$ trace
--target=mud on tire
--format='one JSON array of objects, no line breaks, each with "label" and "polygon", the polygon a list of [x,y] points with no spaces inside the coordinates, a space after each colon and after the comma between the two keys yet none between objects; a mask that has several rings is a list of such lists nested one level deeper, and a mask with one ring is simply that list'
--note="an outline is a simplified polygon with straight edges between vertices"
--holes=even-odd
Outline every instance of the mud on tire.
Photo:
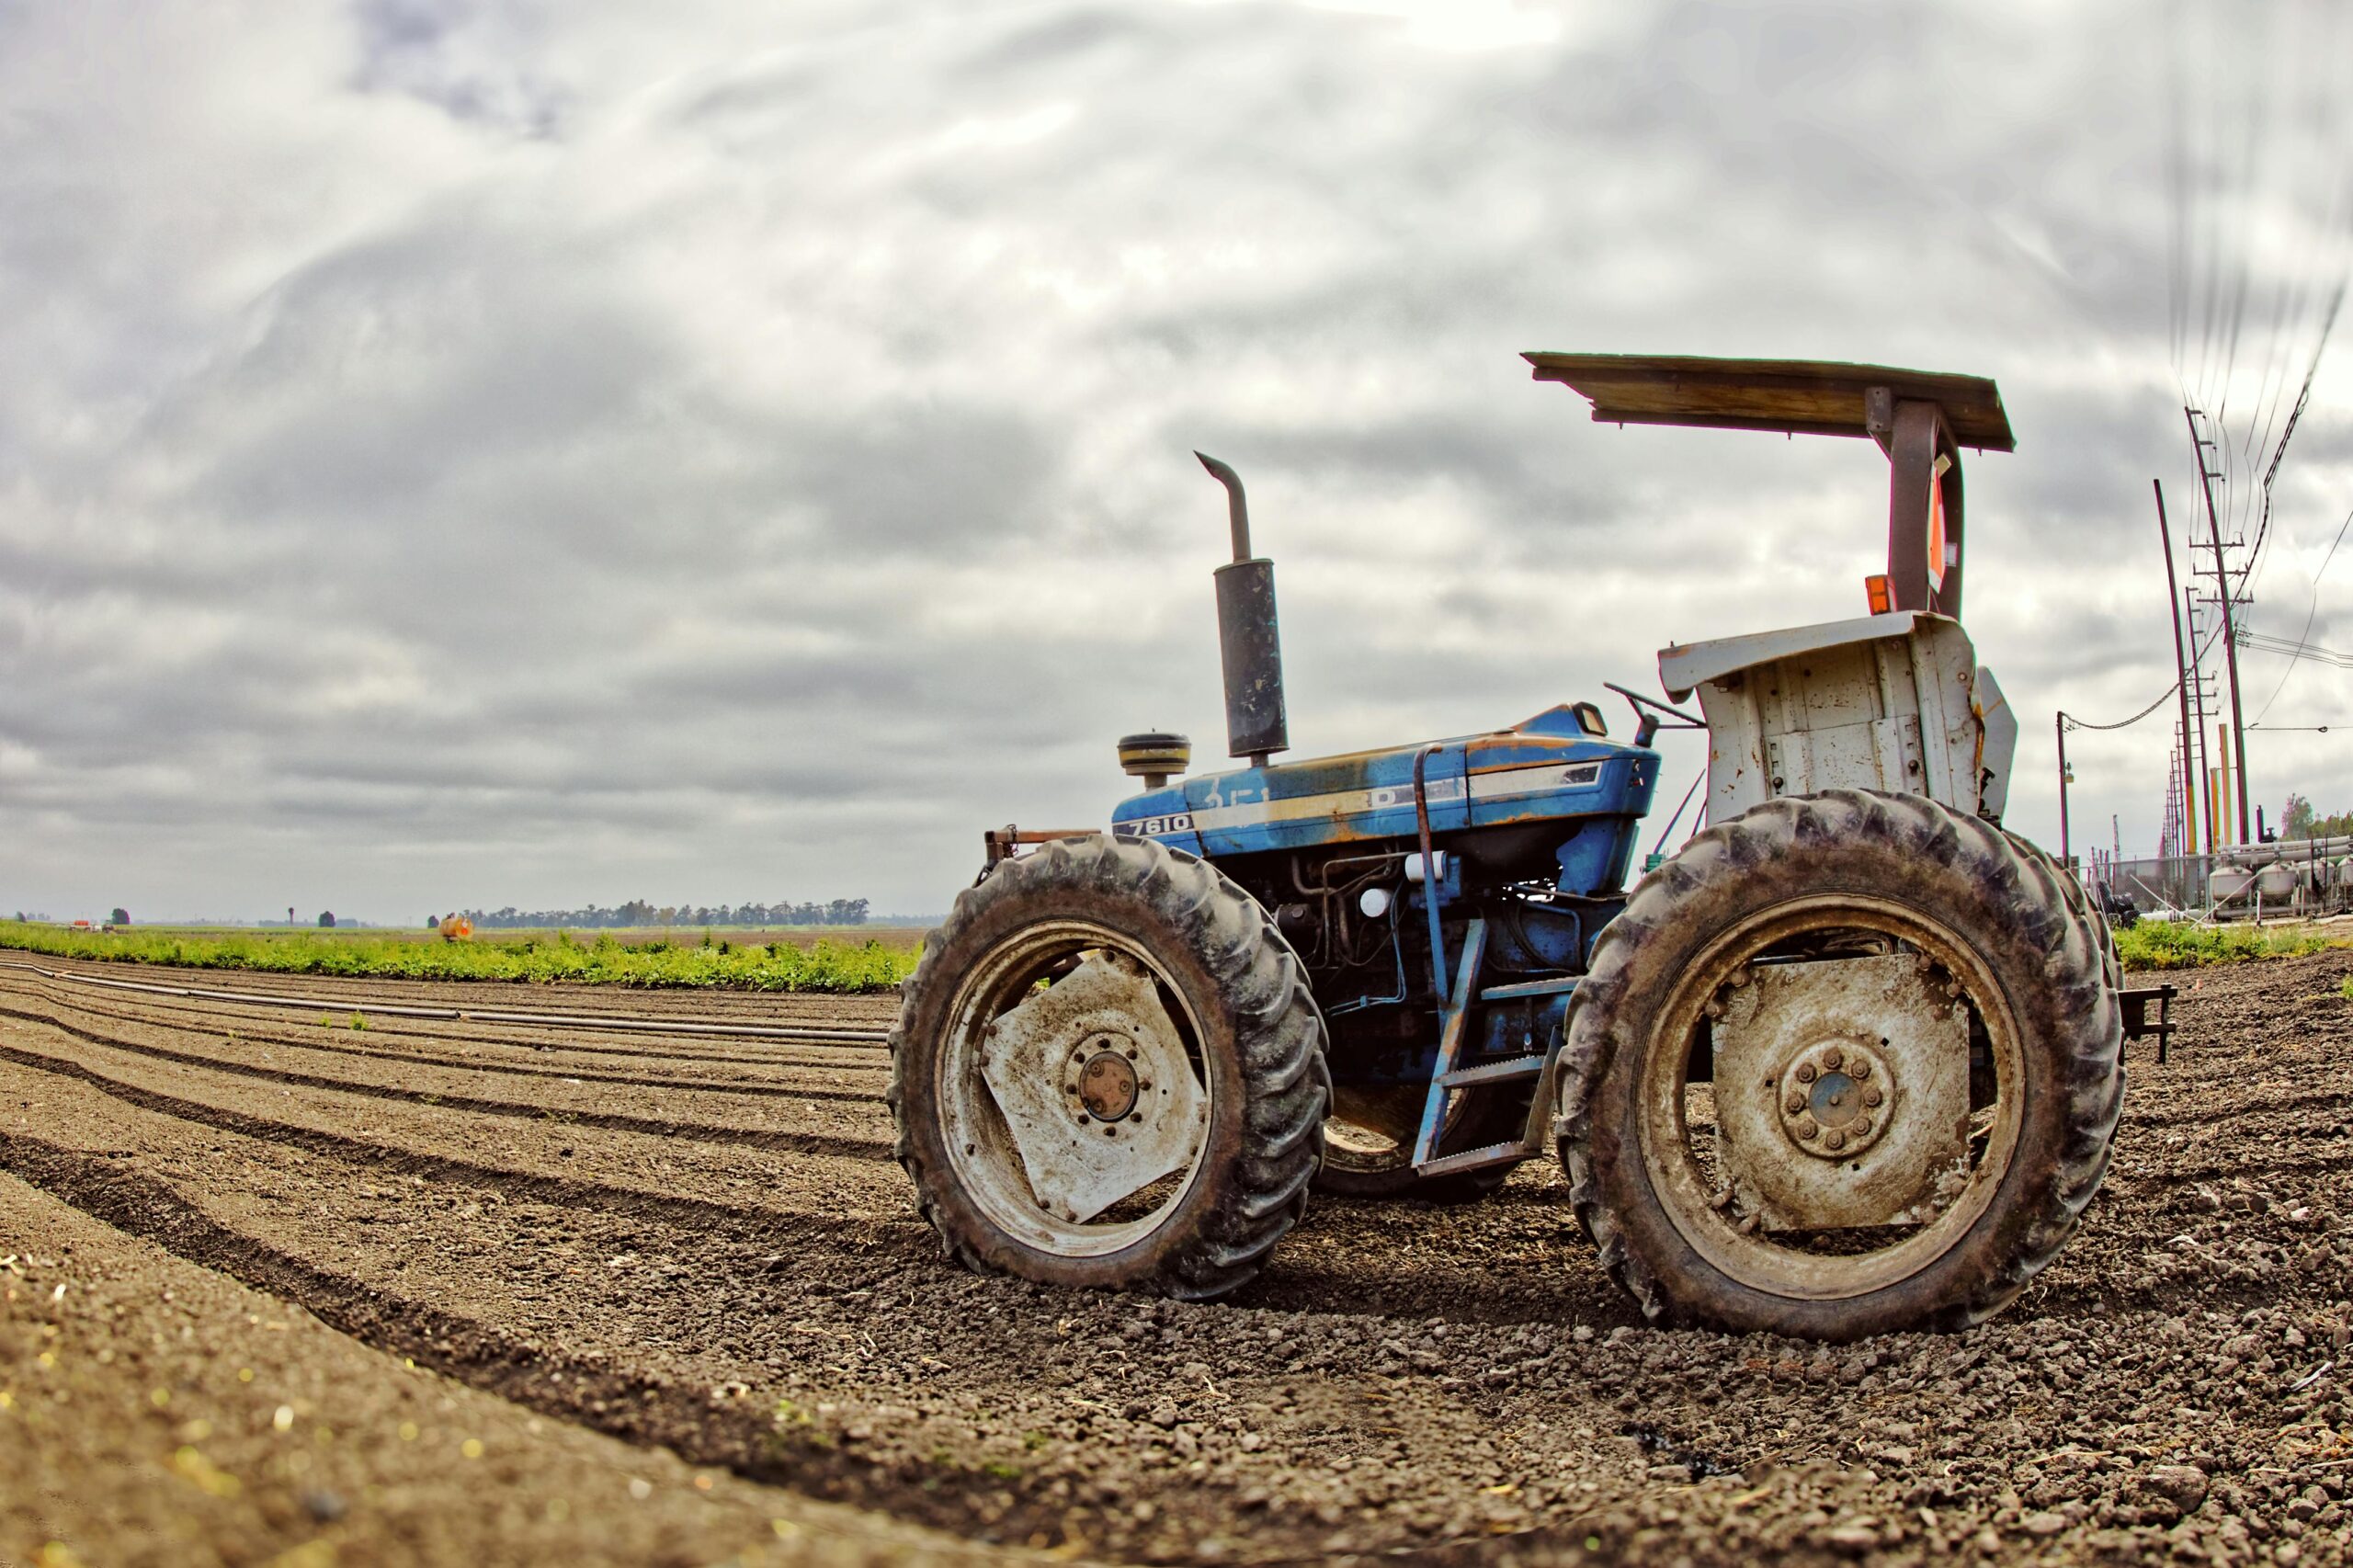
[{"label": "mud on tire", "polygon": [[[892,1066],[888,1099],[897,1121],[896,1156],[915,1183],[917,1209],[940,1234],[947,1256],[975,1270],[1060,1285],[1111,1287],[1195,1299],[1221,1296],[1247,1281],[1302,1212],[1322,1151],[1322,1125],[1330,1099],[1323,1023],[1297,958],[1256,902],[1208,862],[1153,841],[1097,835],[1053,842],[1030,856],[1006,861],[958,899],[947,921],[927,938],[890,1038]],[[948,1034],[959,1026],[959,993],[969,974],[1040,926],[1073,921],[1101,931],[1157,971],[1159,988],[1192,1023],[1190,1043],[1209,1101],[1207,1140],[1188,1181],[1147,1233],[1111,1251],[1072,1256],[1014,1233],[978,1200],[944,1140],[941,1099]]]},{"label": "mud on tire", "polygon": [[[1683,1320],[1836,1340],[1922,1326],[1960,1327],[1998,1312],[2057,1254],[2106,1172],[2123,1085],[2118,961],[2103,922],[2045,855],[1992,825],[1919,797],[1839,791],[1769,801],[1703,833],[1637,887],[1623,914],[1604,930],[1569,1020],[1555,1131],[1575,1210],[1607,1267],[1654,1321]],[[1969,995],[1979,1010],[2003,1008],[2018,1046],[2018,1083],[2002,1085],[2016,1129],[2002,1168],[1980,1173],[1994,1186],[1973,1216],[1950,1215],[1949,1242],[1904,1275],[1827,1298],[1779,1291],[1721,1264],[1724,1256],[1645,1157],[1636,1092],[1654,1053],[1688,1051],[1688,1040],[1663,1040],[1667,1011],[1689,1007],[1691,967],[1711,961],[1711,942],[1804,900],[1874,901],[1948,939],[1991,981],[1992,996]]]}]

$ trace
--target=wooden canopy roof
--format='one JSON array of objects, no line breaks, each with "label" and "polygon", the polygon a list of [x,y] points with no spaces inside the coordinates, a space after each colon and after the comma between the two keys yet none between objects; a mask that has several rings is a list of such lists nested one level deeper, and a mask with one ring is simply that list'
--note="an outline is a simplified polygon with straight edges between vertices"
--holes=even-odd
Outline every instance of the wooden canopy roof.
[{"label": "wooden canopy roof", "polygon": [[1536,380],[1563,381],[1590,401],[1596,422],[1661,424],[1864,437],[1874,434],[1866,420],[1866,393],[1872,388],[1888,388],[1895,401],[1927,401],[1938,404],[1957,445],[2008,452],[2016,445],[1997,388],[1991,379],[1843,362],[1529,352]]}]

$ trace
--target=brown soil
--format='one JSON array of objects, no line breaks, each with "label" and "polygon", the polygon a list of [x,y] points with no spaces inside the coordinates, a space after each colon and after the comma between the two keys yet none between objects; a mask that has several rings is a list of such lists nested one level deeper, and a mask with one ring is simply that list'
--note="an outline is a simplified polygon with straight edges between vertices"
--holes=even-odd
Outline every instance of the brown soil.
[{"label": "brown soil", "polygon": [[982,1562],[1010,1555],[837,1506],[818,1503],[557,1420],[337,1334],[304,1310],[131,1236],[12,1176],[0,1176],[0,1563],[277,1562],[291,1568],[412,1562],[847,1564]]},{"label": "brown soil", "polygon": [[[350,999],[333,1016],[91,989],[0,969],[0,1245],[32,1271],[0,1313],[1,1462],[32,1452],[47,1510],[0,1536],[0,1562],[63,1538],[85,1560],[256,1561],[329,1534],[343,1557],[720,1559],[817,1498],[968,1540],[1129,1560],[1272,1562],[1359,1555],[1472,1562],[2032,1560],[2353,1562],[2353,1006],[2337,994],[2353,952],[2188,975],[2173,1062],[2136,1046],[2114,1171],[2077,1237],[2027,1297],[1981,1329],[1839,1346],[1641,1327],[1577,1233],[1556,1170],[1531,1165],[1489,1202],[1463,1209],[1320,1200],[1247,1291],[1211,1306],[1049,1291],[968,1276],[943,1263],[890,1155],[881,1049],[422,1020],[347,1020],[372,999],[479,997],[481,989],[274,977],[289,989]],[[322,1523],[286,1471],[234,1374],[271,1357],[276,1388],[352,1393],[358,1416],[297,1414],[297,1427],[396,1422],[545,1445],[501,1473],[394,1440],[329,1448],[342,1515]],[[166,1369],[230,1414],[202,1415],[242,1446],[188,1444],[246,1487],[225,1500],[172,1470],[180,1428],[138,1403]],[[653,1474],[713,1475],[715,1504],[676,1526],[592,1474]],[[885,1000],[727,998],[730,1016],[887,1021]],[[688,1020],[705,998],[599,990],[565,996],[564,1009]],[[232,1292],[258,1291],[180,1342],[157,1290]],[[55,1409],[28,1349],[53,1325],[58,1364],[89,1379]],[[195,1555],[162,1550],[173,1485],[201,1523]],[[581,1539],[538,1534],[559,1491]],[[414,1390],[435,1418],[393,1415]]]}]

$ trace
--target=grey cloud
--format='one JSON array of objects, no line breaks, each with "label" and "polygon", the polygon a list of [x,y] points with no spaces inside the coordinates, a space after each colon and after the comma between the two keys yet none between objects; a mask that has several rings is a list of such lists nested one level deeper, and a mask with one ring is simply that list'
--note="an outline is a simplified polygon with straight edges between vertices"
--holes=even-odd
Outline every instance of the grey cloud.
[{"label": "grey cloud", "polygon": [[[41,305],[1,322],[0,428],[0,812],[10,903],[223,911],[331,903],[339,912],[790,891],[937,910],[968,877],[981,824],[1098,821],[1122,790],[1109,742],[1140,723],[1188,728],[1205,764],[1221,751],[1208,571],[1223,551],[1220,498],[1188,457],[1198,445],[1241,464],[1282,577],[1296,734],[1306,750],[1451,733],[1647,677],[1660,643],[1853,612],[1883,540],[1884,470],[1866,444],[1601,427],[1515,358],[1531,347],[1818,355],[1995,374],[2021,428],[2020,452],[1970,460],[1971,624],[2029,722],[2018,820],[2052,839],[2048,711],[2130,712],[2171,677],[2146,483],[2185,468],[2166,359],[2165,198],[2147,74],[2111,45],[2124,9],[1662,5],[1570,21],[1554,46],[1425,49],[1392,19],[1302,6],[1028,5],[944,13],[895,4],[475,6],[374,0],[254,39],[189,13],[161,60],[125,10],[90,6],[85,40],[28,11],[0,21],[0,288]],[[2326,540],[2353,472],[2353,423],[2325,396],[2299,437],[2290,533]],[[2086,743],[2080,809],[2153,820],[2164,741],[2151,732]],[[2257,616],[2297,622],[2311,583],[2275,564]],[[87,48],[112,85],[85,97],[42,68]],[[2353,690],[2328,672],[2298,672],[2275,716]],[[2282,747],[2278,780],[2326,793],[2315,755]]]},{"label": "grey cloud", "polygon": [[544,136],[557,131],[565,95],[510,52],[527,39],[512,25],[522,18],[525,6],[453,4],[446,0],[361,0],[352,8],[359,34],[361,57],[351,77],[356,86],[365,91],[403,93],[431,104],[460,120],[520,134]]}]

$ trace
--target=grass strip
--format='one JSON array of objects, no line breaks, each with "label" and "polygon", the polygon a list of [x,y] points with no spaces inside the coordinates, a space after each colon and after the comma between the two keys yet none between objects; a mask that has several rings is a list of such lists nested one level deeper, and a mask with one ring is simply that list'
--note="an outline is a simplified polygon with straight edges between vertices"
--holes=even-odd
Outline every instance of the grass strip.
[{"label": "grass strip", "polygon": [[2120,959],[2126,969],[2143,971],[2179,970],[2270,958],[2301,956],[2339,945],[2339,941],[2302,929],[2265,929],[2248,926],[2205,926],[2144,919],[2115,934]]},{"label": "grass strip", "polygon": [[855,942],[823,937],[806,948],[789,942],[739,944],[706,934],[701,942],[624,944],[605,934],[584,941],[565,933],[444,942],[366,934],[143,931],[135,928],[106,932],[0,920],[0,946],[56,957],[213,969],[428,981],[477,981],[840,994],[891,992],[912,971],[918,952],[871,938]]},{"label": "grass strip", "polygon": [[[468,941],[419,940],[415,934],[119,929],[110,932],[0,920],[0,946],[60,957],[199,968],[414,980],[475,980],[836,994],[893,991],[915,966],[918,947],[822,937],[806,946],[788,941],[738,943],[706,931],[699,941],[621,942],[607,933],[582,938],[566,932],[479,936]],[[2144,921],[2115,933],[2120,957],[2128,971],[2166,971],[2312,953],[2344,942],[2304,930]]]}]

